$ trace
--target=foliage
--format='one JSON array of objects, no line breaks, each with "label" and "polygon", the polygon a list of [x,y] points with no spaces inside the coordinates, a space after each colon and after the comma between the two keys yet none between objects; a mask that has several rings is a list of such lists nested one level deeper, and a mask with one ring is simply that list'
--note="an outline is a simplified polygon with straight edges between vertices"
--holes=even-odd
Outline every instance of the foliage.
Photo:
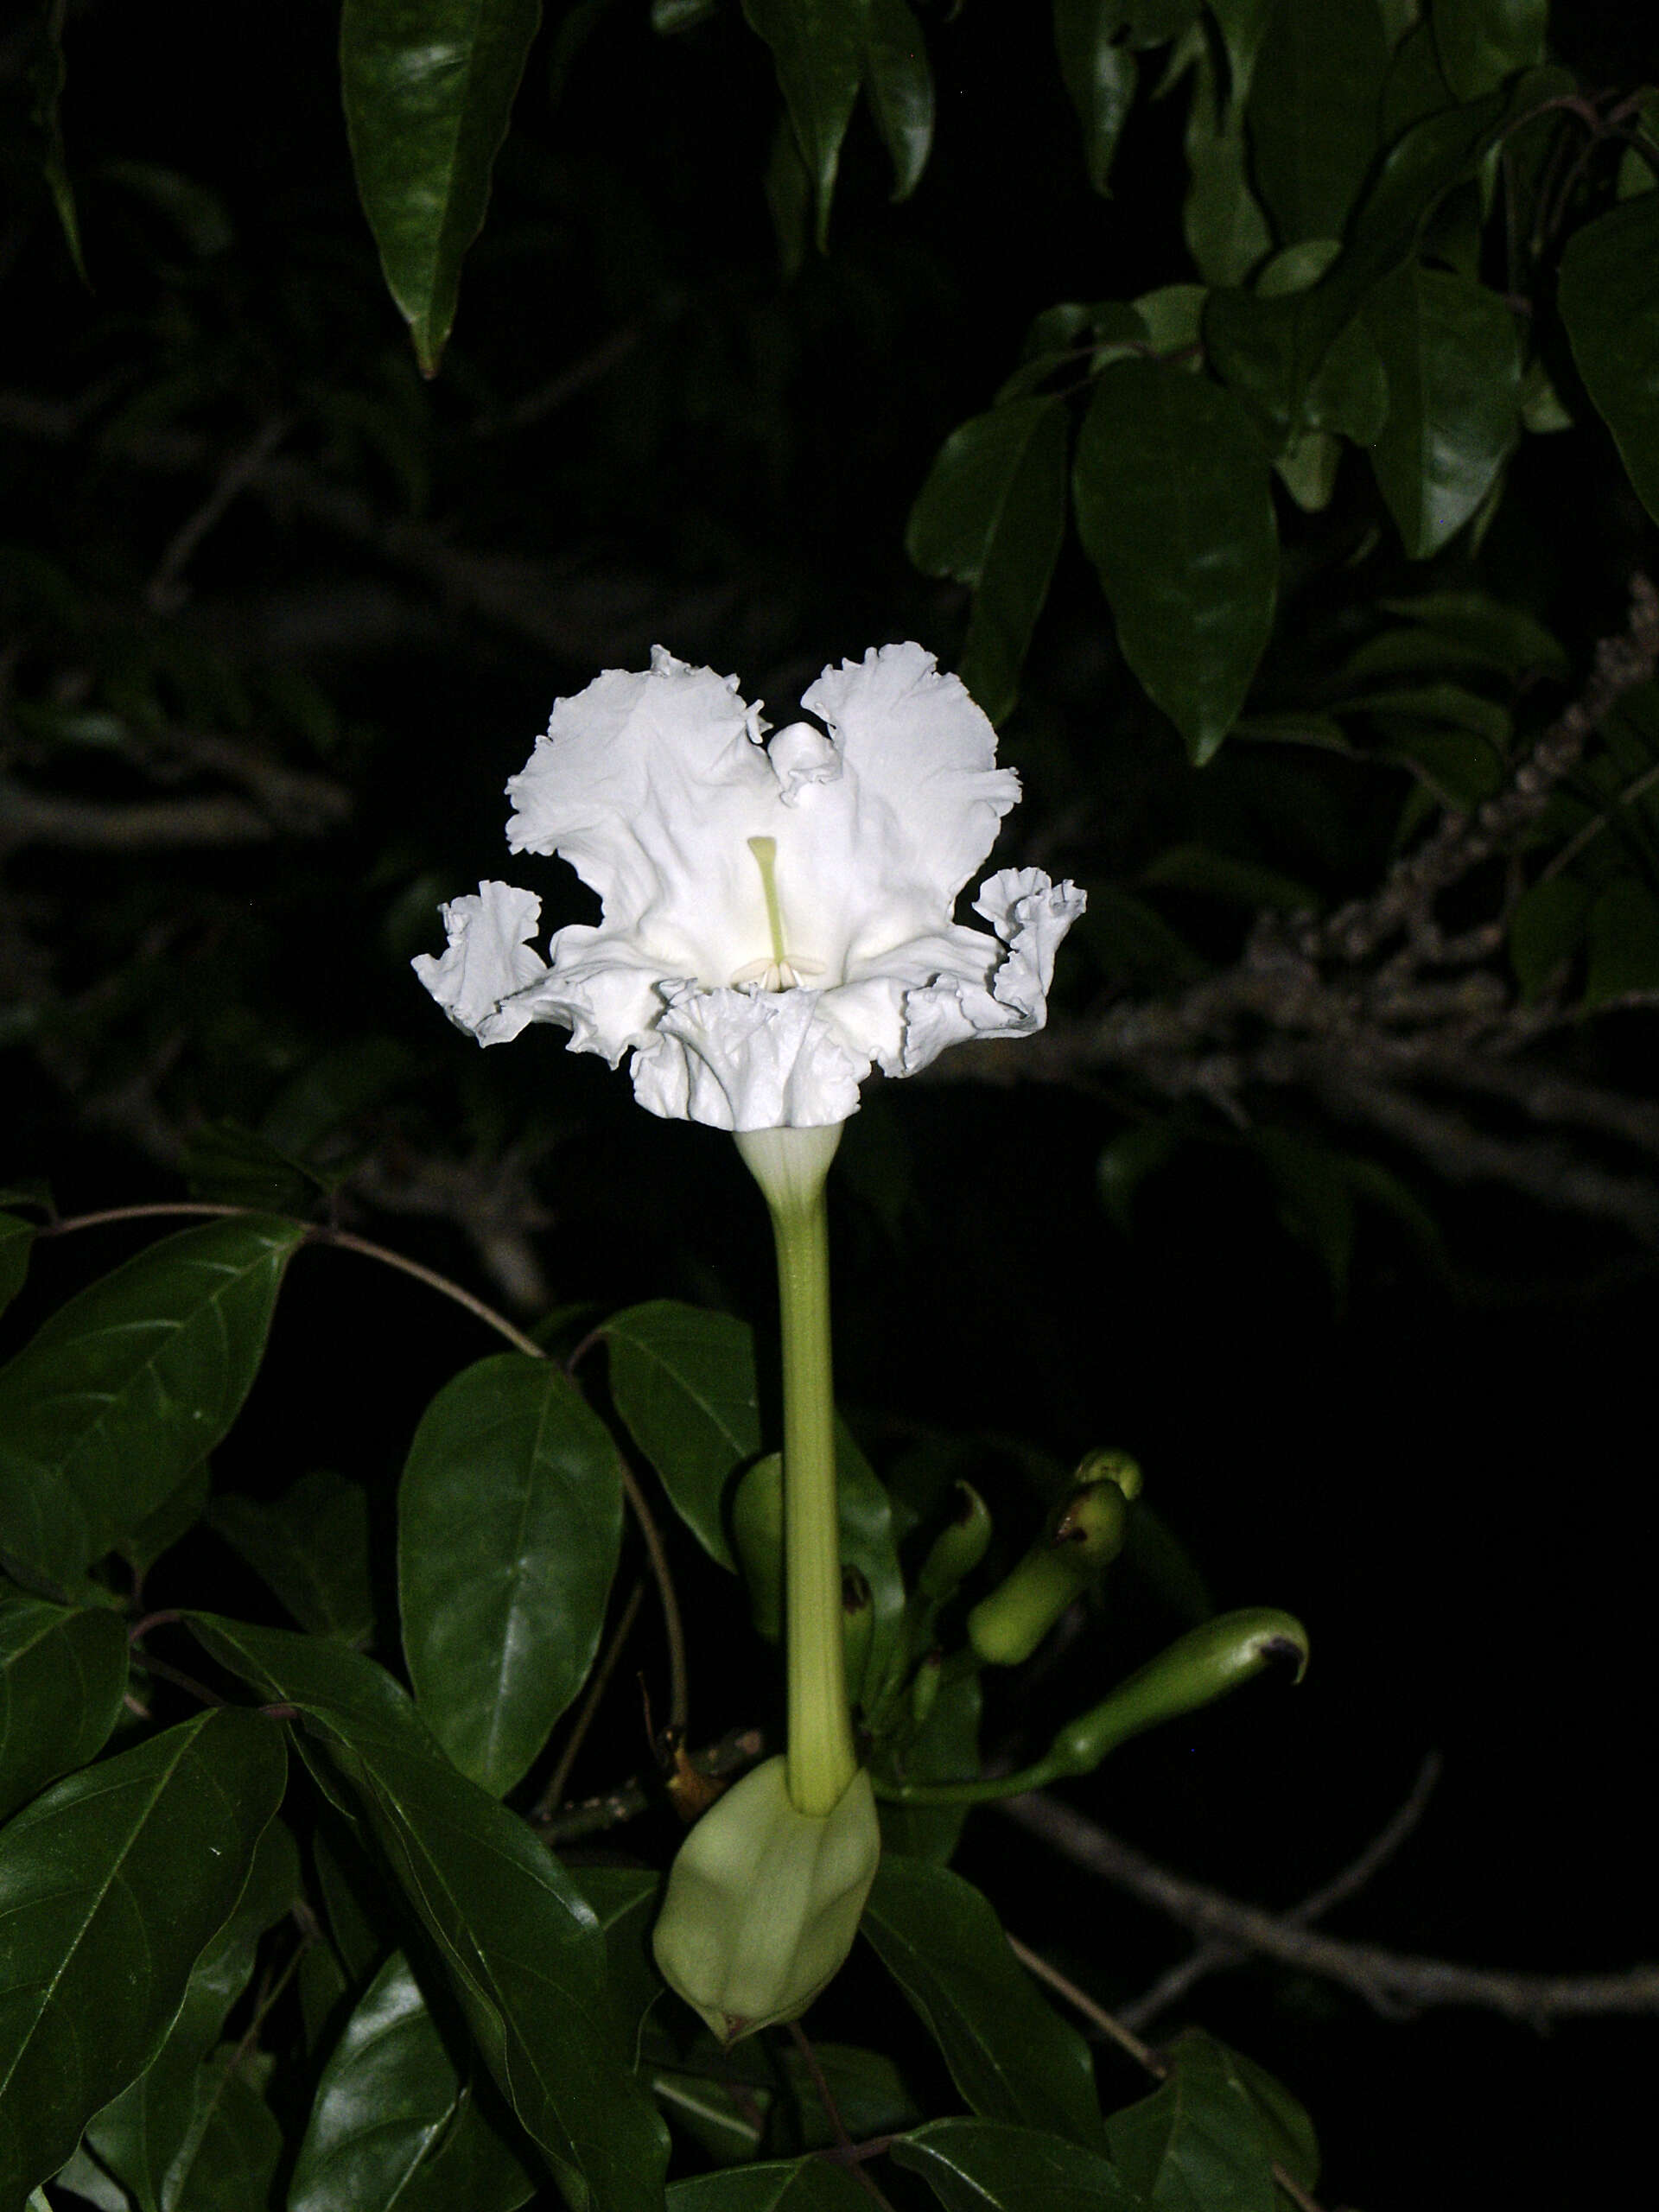
[{"label": "foliage", "polygon": [[[1109,1610],[1091,1588],[1007,1681],[963,1655],[967,1608],[1003,1583],[1116,1388],[1089,1293],[1025,1281],[1013,1255],[1043,1204],[1065,1213],[1078,1274],[1135,1285],[1175,1185],[1194,1193],[1170,1243],[1186,1276],[1164,1392],[1180,1409],[1261,1272],[1231,1287],[1203,1237],[1224,1213],[1308,1254],[1339,1311],[1374,1263],[1452,1279],[1446,1188],[1472,1177],[1592,1224],[1586,1265],[1659,1236],[1649,1079],[1659,956],[1659,643],[1608,660],[1659,516],[1658,109],[1638,52],[1544,0],[1074,0],[1004,11],[860,0],[437,0],[166,12],[37,0],[0,45],[8,318],[0,556],[0,1017],[16,1166],[111,1205],[162,1178],[214,1214],[60,1295],[63,1224],[38,1182],[0,1192],[0,1288],[18,1348],[0,1375],[0,2205],[410,2207],[844,2208],[863,2200],[829,2101],[895,2207],[1262,2208],[1318,2185],[1313,2128],[1288,2090],[1212,2035],[1182,2035],[1138,2101],[1016,1964],[1001,1930],[1043,1900],[953,1868],[984,1751],[1029,1771],[1118,1672],[1217,1611],[1173,1529],[1138,1503]],[[961,670],[1027,777],[1028,860],[1064,862],[1090,893],[1042,1067],[1076,1090],[1065,1159],[1042,1161],[995,1097],[964,1135],[868,1100],[840,1171],[861,1297],[836,1316],[870,1414],[839,1440],[850,1676],[883,1788],[884,1871],[811,2067],[780,2031],[721,2053],[660,1986],[646,1941],[677,1822],[772,1724],[774,1656],[747,1627],[733,1498],[779,1434],[767,1361],[739,1313],[767,1310],[719,1174],[588,1065],[461,1051],[407,976],[443,899],[500,865],[492,791],[549,700],[650,647],[760,671],[777,712],[828,657],[912,635]],[[359,1298],[353,1233],[391,1217],[397,1243],[511,1306],[510,1351],[402,1351],[404,1283]],[[1314,1524],[1427,1573],[1395,1478]],[[949,1590],[925,1578],[962,1476],[992,1496],[995,1539]],[[664,1586],[623,1511],[630,1483],[660,1512],[688,1649],[654,1618]],[[1218,1527],[1288,1523],[1257,1477],[1213,1495]],[[1484,1467],[1470,1450],[1481,1583],[1498,1587]],[[917,1235],[918,1191],[945,1186],[951,1236]],[[1539,1639],[1508,1621],[1478,1632],[1476,1665]],[[698,1685],[696,1738],[671,1687],[677,1657]],[[1315,1361],[1275,1346],[1287,1393]]]}]

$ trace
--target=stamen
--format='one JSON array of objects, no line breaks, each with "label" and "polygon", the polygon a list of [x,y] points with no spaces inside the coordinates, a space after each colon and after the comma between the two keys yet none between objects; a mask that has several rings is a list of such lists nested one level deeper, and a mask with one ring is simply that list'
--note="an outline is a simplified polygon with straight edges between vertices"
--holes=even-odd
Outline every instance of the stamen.
[{"label": "stamen", "polygon": [[775,878],[776,840],[771,836],[754,836],[747,841],[760,868],[762,879],[773,963],[780,968],[787,964],[781,913]]},{"label": "stamen", "polygon": [[823,963],[804,957],[789,956],[785,950],[783,923],[775,874],[776,839],[770,836],[753,836],[747,842],[762,876],[772,955],[747,963],[730,978],[733,988],[759,983],[767,994],[795,988],[803,977],[823,974]]}]

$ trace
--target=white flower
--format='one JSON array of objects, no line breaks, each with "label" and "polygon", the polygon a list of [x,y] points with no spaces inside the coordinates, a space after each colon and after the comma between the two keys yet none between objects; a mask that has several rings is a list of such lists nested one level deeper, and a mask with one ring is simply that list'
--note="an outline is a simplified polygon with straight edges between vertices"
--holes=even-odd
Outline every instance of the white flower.
[{"label": "white flower", "polygon": [[738,1130],[836,1124],[850,1116],[873,1063],[893,1076],[915,1073],[950,1045],[979,1035],[1026,1036],[1043,1026],[1055,947],[1084,906],[1083,893],[1030,869],[1004,869],[982,885],[974,906],[995,934],[957,925],[954,901],[1018,796],[1018,777],[995,766],[995,733],[962,684],[917,645],[903,643],[824,671],[801,702],[829,730],[802,721],[773,734],[728,679],[654,649],[648,672],[607,671],[574,698],[561,700],[526,768],[509,780],[511,849],[562,855],[602,900],[602,920],[557,931],[546,963],[531,946],[541,906],[536,895],[496,881],[443,907],[448,949],[413,964],[449,1017],[488,1046],[543,1020],[569,1027],[573,1049],[601,1052],[613,1067],[629,1052],[636,1097],[654,1113]]}]

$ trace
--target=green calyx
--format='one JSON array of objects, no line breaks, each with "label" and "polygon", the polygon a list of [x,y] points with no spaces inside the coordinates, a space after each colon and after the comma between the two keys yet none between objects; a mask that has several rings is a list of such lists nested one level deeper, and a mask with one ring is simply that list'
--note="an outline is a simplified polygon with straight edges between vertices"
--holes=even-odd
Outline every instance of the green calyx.
[{"label": "green calyx", "polygon": [[670,1986],[695,2007],[722,2044],[799,2016],[835,1976],[851,1948],[880,1858],[880,1832],[868,1775],[856,1770],[838,1802],[825,1815],[804,1815],[792,1802],[785,1758],[777,1756],[753,1770],[721,1796],[692,1828],[675,1859],[652,1940],[657,1962]]}]

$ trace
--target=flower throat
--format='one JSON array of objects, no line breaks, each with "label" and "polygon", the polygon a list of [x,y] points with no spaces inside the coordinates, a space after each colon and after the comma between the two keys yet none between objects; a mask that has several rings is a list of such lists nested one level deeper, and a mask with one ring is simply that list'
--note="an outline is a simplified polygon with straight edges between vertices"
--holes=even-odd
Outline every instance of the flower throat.
[{"label": "flower throat", "polygon": [[758,982],[766,992],[779,992],[798,987],[803,979],[823,974],[823,964],[800,957],[791,958],[785,950],[782,914],[776,879],[776,839],[769,836],[755,836],[746,841],[761,874],[772,955],[746,964],[730,978],[734,988]]}]

